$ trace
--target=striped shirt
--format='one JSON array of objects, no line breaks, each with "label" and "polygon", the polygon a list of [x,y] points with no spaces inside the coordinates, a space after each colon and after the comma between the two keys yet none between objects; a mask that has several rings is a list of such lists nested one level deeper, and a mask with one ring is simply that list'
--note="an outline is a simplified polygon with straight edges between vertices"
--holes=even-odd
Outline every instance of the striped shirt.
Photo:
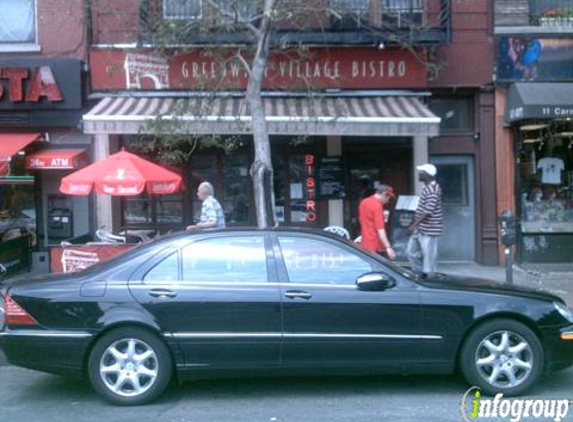
[{"label": "striped shirt", "polygon": [[429,236],[440,236],[443,231],[443,220],[442,197],[441,189],[438,183],[433,181],[422,188],[420,199],[416,212],[416,220],[423,214],[427,214],[427,217],[420,223],[419,228],[420,233]]},{"label": "striped shirt", "polygon": [[220,204],[213,196],[210,196],[204,200],[202,204],[202,208],[200,220],[201,223],[215,221],[216,225],[213,227],[218,228],[223,228],[226,226],[224,213],[222,208]]}]

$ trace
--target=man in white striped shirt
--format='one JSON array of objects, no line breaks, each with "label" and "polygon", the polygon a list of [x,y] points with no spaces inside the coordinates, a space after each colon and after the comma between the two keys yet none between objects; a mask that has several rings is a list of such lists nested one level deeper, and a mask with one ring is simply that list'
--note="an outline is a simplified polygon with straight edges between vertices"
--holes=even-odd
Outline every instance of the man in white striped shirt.
[{"label": "man in white striped shirt", "polygon": [[411,234],[407,248],[407,256],[415,272],[430,274],[437,272],[438,241],[443,231],[442,191],[435,179],[437,172],[436,166],[429,164],[425,164],[417,167],[419,174],[419,180],[423,182],[424,186],[421,191],[420,200],[416,212],[414,223],[410,226],[409,231]]}]

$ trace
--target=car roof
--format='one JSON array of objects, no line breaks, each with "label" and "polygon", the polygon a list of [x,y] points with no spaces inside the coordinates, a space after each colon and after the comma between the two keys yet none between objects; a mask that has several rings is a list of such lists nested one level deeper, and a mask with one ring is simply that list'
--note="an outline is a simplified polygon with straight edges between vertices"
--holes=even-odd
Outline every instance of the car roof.
[{"label": "car roof", "polygon": [[157,239],[160,240],[171,240],[179,238],[190,237],[209,234],[222,233],[268,233],[266,232],[277,233],[308,234],[338,240],[346,240],[346,239],[338,235],[316,228],[294,227],[275,227],[262,229],[257,227],[250,227],[246,226],[240,227],[235,227],[202,229],[190,231],[184,231],[163,235]]}]

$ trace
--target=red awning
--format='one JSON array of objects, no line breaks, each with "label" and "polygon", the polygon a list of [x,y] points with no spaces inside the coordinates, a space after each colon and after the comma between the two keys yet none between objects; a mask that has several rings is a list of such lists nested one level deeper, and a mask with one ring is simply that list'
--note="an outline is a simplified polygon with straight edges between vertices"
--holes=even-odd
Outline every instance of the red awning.
[{"label": "red awning", "polygon": [[0,133],[0,162],[5,161],[10,161],[12,156],[16,154],[38,138],[40,137],[40,133],[22,133],[14,134]]},{"label": "red awning", "polygon": [[26,156],[26,169],[78,169],[84,167],[86,164],[86,149],[45,149]]}]

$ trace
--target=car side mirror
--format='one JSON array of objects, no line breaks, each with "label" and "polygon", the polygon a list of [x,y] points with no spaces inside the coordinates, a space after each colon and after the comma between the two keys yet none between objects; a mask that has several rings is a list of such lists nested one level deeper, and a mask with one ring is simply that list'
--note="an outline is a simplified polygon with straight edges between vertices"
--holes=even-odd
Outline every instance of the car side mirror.
[{"label": "car side mirror", "polygon": [[386,290],[395,286],[396,284],[394,278],[383,273],[368,273],[364,274],[357,278],[356,283],[359,290],[366,291],[381,291]]}]

